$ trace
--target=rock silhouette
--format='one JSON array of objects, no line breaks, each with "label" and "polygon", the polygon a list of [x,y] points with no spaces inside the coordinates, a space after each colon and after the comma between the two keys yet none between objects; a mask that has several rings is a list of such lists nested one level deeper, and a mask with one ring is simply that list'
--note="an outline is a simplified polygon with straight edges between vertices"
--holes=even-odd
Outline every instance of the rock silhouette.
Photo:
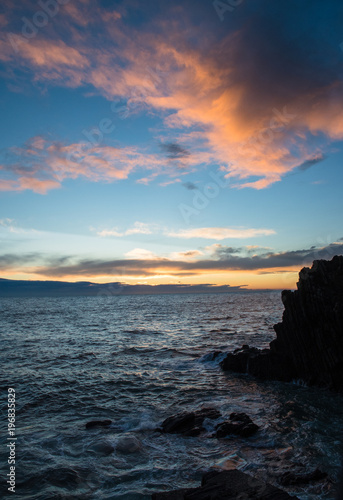
[{"label": "rock silhouette", "polygon": [[103,421],[98,420],[94,420],[94,421],[87,422],[85,426],[87,430],[88,429],[96,427],[107,427],[111,425],[112,421],[110,420],[101,420]]},{"label": "rock silhouette", "polygon": [[249,416],[244,413],[231,413],[229,420],[222,423],[216,426],[216,437],[220,438],[228,436],[232,434],[238,435],[242,437],[249,437],[254,434],[258,431],[258,426],[253,422]]},{"label": "rock silhouette", "polygon": [[167,433],[181,434],[185,436],[197,436],[204,431],[203,423],[205,419],[210,419],[214,420],[220,417],[221,415],[219,411],[215,409],[209,408],[203,408],[205,409],[198,410],[194,412],[184,413],[177,414],[170,417],[163,421],[162,426],[162,432]]},{"label": "rock silhouette", "polygon": [[342,392],[343,388],[343,256],[335,256],[331,261],[321,260],[314,261],[311,268],[304,267],[300,272],[296,291],[282,291],[282,300],[285,307],[282,322],[275,325],[276,339],[270,343],[270,349],[261,350],[247,346],[228,354],[220,364],[223,370],[229,370],[241,373],[249,373],[262,379],[271,379],[283,381],[290,381],[294,379],[300,379],[309,385],[316,385],[333,389]]},{"label": "rock silhouette", "polygon": [[[203,425],[205,419],[216,420],[220,418],[221,414],[218,410],[211,408],[206,408],[191,412],[186,412],[174,415],[164,420],[161,427],[160,431],[164,433],[181,434],[185,436],[199,436],[205,429]],[[212,437],[223,438],[232,435],[238,435],[242,437],[248,437],[257,432],[258,426],[253,422],[249,416],[244,413],[230,413],[229,420],[221,422],[215,426],[215,432]]]},{"label": "rock silhouette", "polygon": [[202,480],[202,486],[197,488],[184,489],[167,492],[157,493],[152,495],[152,500],[234,500],[241,499],[272,500],[282,500],[291,499],[296,500],[296,497],[292,497],[285,492],[271,485],[249,475],[239,470],[221,471],[211,471],[203,475]]}]

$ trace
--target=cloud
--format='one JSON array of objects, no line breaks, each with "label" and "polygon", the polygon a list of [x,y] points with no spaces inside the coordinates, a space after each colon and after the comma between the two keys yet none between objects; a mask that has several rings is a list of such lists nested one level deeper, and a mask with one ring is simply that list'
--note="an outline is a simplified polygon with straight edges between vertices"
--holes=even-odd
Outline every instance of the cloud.
[{"label": "cloud", "polygon": [[80,278],[95,277],[151,277],[172,276],[178,278],[208,273],[223,273],[231,271],[253,271],[251,272],[294,270],[310,265],[314,260],[323,259],[329,260],[335,255],[343,255],[343,243],[337,242],[325,246],[284,252],[269,252],[253,255],[239,255],[235,249],[223,247],[210,258],[204,258],[195,251],[175,254],[176,260],[169,258],[162,258],[144,249],[136,249],[126,254],[126,258],[122,259],[103,260],[99,259],[80,259],[76,257],[66,256],[55,258],[48,258],[41,254],[26,254],[22,255],[6,254],[0,256],[0,267],[2,271],[17,270],[24,271],[39,276],[60,278],[71,277]]},{"label": "cloud", "polygon": [[167,232],[166,235],[172,237],[189,239],[192,238],[215,239],[216,240],[244,238],[250,238],[263,235],[267,235],[276,234],[274,230],[268,229],[250,229],[245,228],[237,229],[233,228],[217,227],[210,227],[206,228],[186,229],[184,230]]},{"label": "cloud", "polygon": [[182,185],[188,190],[194,190],[198,189],[196,185],[193,183],[188,181],[188,182],[183,183]]},{"label": "cloud", "polygon": [[322,154],[318,154],[318,155],[308,160],[307,160],[297,167],[299,169],[297,170],[305,171],[312,167],[313,166],[325,160],[326,158],[326,156]]},{"label": "cloud", "polygon": [[96,234],[101,237],[121,237],[136,234],[143,234],[147,235],[152,234],[156,229],[156,224],[150,224],[139,222],[135,222],[132,228],[130,228],[122,232],[118,231],[118,228],[108,229],[103,229],[99,231],[93,228],[91,228],[92,231],[96,231]]},{"label": "cloud", "polygon": [[105,230],[98,231],[97,234],[98,236],[103,237],[121,237],[125,234],[119,232],[115,229],[108,230],[104,229]]},{"label": "cloud", "polygon": [[142,260],[157,260],[158,256],[154,253],[145,249],[137,248],[136,248],[124,254],[127,259],[133,259],[133,260],[137,259]]},{"label": "cloud", "polygon": [[[177,231],[169,230],[164,229],[164,235],[170,237],[186,239],[198,238],[219,240],[228,239],[242,239],[260,236],[266,236],[276,234],[274,230],[270,229],[240,228],[210,227],[208,228],[203,228],[185,229]],[[122,237],[137,234],[149,235],[158,233],[162,231],[162,228],[155,224],[149,224],[135,221],[134,226],[123,231],[119,231],[118,227],[107,229],[96,230],[95,228],[89,228],[101,237]],[[226,252],[229,248],[233,252],[240,252],[242,248],[223,247],[219,244],[214,244],[205,248],[208,253],[211,249],[220,251],[224,248]],[[253,249],[266,249],[266,247],[250,246],[252,247],[245,247],[250,250]]]},{"label": "cloud", "polygon": [[[47,86],[58,85],[76,88],[89,86],[108,99],[123,98],[128,116],[145,110],[160,114],[169,137],[177,129],[187,135],[192,127],[203,145],[190,144],[192,154],[172,138],[163,146],[168,158],[196,167],[210,160],[219,165],[227,176],[237,178],[236,186],[263,189],[275,182],[300,165],[303,169],[313,164],[314,155],[326,153],[331,142],[343,138],[343,88],[341,52],[338,48],[341,40],[342,5],[335,1],[326,3],[324,7],[321,2],[274,2],[258,0],[252,4],[247,2],[235,16],[231,16],[228,30],[209,20],[216,18],[212,2],[202,2],[194,9],[184,9],[180,18],[181,2],[166,3],[159,13],[150,5],[149,15],[143,10],[147,8],[136,5],[135,16],[142,13],[142,21],[137,29],[131,22],[130,13],[102,9],[97,3],[82,2],[78,7],[77,18],[71,5],[59,12],[49,30],[40,30],[36,37],[18,44],[16,52],[7,37],[15,31],[15,19],[18,15],[12,6],[7,9],[5,27],[0,36],[0,51],[11,75],[31,72],[33,81]],[[60,179],[41,179],[36,172],[29,178],[2,181],[2,189],[24,190],[28,188],[42,193],[60,185]],[[115,172],[102,163],[104,178],[125,178],[138,164],[133,158],[126,170],[122,165]],[[95,163],[102,164],[94,151],[86,157],[91,171]],[[148,170],[149,157],[145,163],[140,157],[139,164]],[[99,178],[94,173],[87,178],[96,182]],[[70,165],[63,165],[61,172],[69,169]],[[65,34],[62,41],[59,33]],[[328,26],[326,33],[321,29]]]},{"label": "cloud", "polygon": [[[29,189],[37,193],[46,194],[49,190],[59,188],[65,179],[75,179],[82,177],[93,182],[112,182],[127,179],[131,173],[140,170],[153,170],[152,178],[168,173],[172,175],[173,167],[166,167],[159,155],[151,154],[134,147],[125,147],[121,148],[104,145],[94,145],[90,143],[80,143],[64,144],[60,142],[51,142],[42,137],[34,137],[23,146],[5,150],[2,163],[0,163],[0,191],[21,191]],[[133,233],[142,232],[141,228],[132,228]]]},{"label": "cloud", "polygon": [[182,261],[194,261],[199,257],[203,255],[203,252],[199,250],[188,250],[190,251],[180,252],[173,252],[167,257],[171,260]]},{"label": "cloud", "polygon": [[6,271],[14,269],[19,267],[29,265],[36,264],[42,259],[42,255],[38,253],[33,252],[31,253],[25,253],[20,255],[12,254],[7,253],[7,254],[0,255],[0,268],[2,271]]},{"label": "cloud", "polygon": [[12,226],[13,220],[14,219],[5,218],[4,219],[0,219],[0,226],[7,228]]},{"label": "cloud", "polygon": [[125,234],[127,235],[136,234],[151,234],[153,233],[152,228],[154,226],[145,223],[139,222],[135,222],[134,225],[134,227],[127,230]]},{"label": "cloud", "polygon": [[161,143],[160,146],[161,150],[166,154],[168,158],[173,159],[179,159],[184,158],[190,156],[190,152],[183,147],[176,143]]},{"label": "cloud", "polygon": [[2,227],[2,231],[6,232],[8,237],[8,231],[9,233],[20,234],[26,234],[35,235],[39,232],[38,231],[34,229],[26,229],[19,227],[18,226],[15,220],[7,218],[3,219],[0,219],[0,232]]}]

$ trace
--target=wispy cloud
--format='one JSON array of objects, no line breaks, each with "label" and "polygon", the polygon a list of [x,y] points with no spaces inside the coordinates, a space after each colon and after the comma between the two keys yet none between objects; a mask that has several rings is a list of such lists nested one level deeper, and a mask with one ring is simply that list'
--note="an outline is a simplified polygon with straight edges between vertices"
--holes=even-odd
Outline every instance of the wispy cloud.
[{"label": "wispy cloud", "polygon": [[[29,189],[37,193],[44,194],[53,189],[60,188],[65,179],[76,179],[81,177],[93,182],[113,182],[127,179],[133,172],[151,172],[149,176],[138,180],[138,182],[147,184],[159,176],[175,177],[181,175],[178,164],[166,163],[165,159],[158,154],[134,146],[118,147],[103,145],[93,145],[89,142],[65,144],[61,142],[51,141],[43,137],[34,137],[21,147],[10,148],[2,152],[2,163],[0,159],[0,191],[21,191]],[[199,153],[190,157],[185,157],[183,166],[188,168],[188,172],[198,164]],[[172,182],[181,182],[177,178]],[[205,161],[209,161],[208,155]],[[163,185],[169,185],[169,181]]]},{"label": "wispy cloud", "polygon": [[[187,229],[182,229],[177,231],[164,229],[155,224],[150,224],[139,222],[135,222],[133,227],[121,231],[118,227],[107,229],[96,230],[95,228],[90,228],[93,232],[95,231],[98,236],[105,237],[121,237],[138,234],[147,235],[160,233],[168,237],[186,239],[210,239],[214,240],[235,239],[245,239],[260,236],[267,236],[277,233],[271,229],[241,228],[219,227],[210,227]],[[221,247],[221,245],[214,244],[210,247],[207,249]]]},{"label": "wispy cloud", "polygon": [[127,259],[140,260],[159,260],[159,257],[154,253],[148,250],[139,248],[136,248],[132,250],[124,254]]},{"label": "wispy cloud", "polygon": [[7,228],[12,227],[12,223],[14,222],[13,219],[5,218],[4,219],[0,219],[0,226]]},{"label": "wispy cloud", "polygon": [[108,229],[97,230],[91,227],[91,230],[96,232],[97,235],[101,237],[120,237],[138,234],[151,235],[156,229],[156,225],[152,224],[149,224],[141,222],[135,222],[133,227],[121,232],[118,228]]},{"label": "wispy cloud", "polygon": [[276,234],[274,230],[270,229],[239,228],[211,227],[207,227],[203,228],[187,229],[183,230],[166,232],[167,236],[187,239],[196,238],[211,239],[215,240],[232,239],[241,239],[250,238],[258,236],[263,236],[269,235]]}]

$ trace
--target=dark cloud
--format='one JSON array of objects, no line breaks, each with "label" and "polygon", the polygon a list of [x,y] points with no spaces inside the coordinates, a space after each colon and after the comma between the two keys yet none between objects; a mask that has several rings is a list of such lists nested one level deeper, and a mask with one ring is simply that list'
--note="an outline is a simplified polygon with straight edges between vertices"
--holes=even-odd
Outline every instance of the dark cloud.
[{"label": "dark cloud", "polygon": [[214,253],[215,257],[216,257],[222,260],[223,259],[225,260],[233,254],[241,253],[243,249],[244,248],[238,247],[229,247],[220,245],[215,251]]},{"label": "dark cloud", "polygon": [[190,182],[186,182],[182,184],[187,190],[194,190],[198,189],[196,185],[194,183]]},{"label": "dark cloud", "polygon": [[325,160],[326,158],[326,156],[321,154],[321,155],[318,156],[311,159],[307,160],[297,167],[297,169],[301,171],[305,171],[312,167],[313,166]]},{"label": "dark cloud", "polygon": [[190,152],[188,150],[176,143],[168,142],[170,143],[162,143],[160,144],[160,148],[164,154],[166,154],[167,157],[171,159],[181,159],[190,156]]},{"label": "dark cloud", "polygon": [[241,101],[241,111],[245,111],[245,116],[259,116],[268,110],[272,114],[272,108],[294,104],[299,114],[302,110],[301,100],[306,96],[305,106],[315,106],[317,99],[330,101],[338,92],[342,96],[342,85],[336,88],[332,86],[333,82],[341,83],[343,74],[342,55],[338,48],[342,38],[343,6],[341,0],[330,0],[324,3],[320,0],[305,0],[301,2],[294,0],[272,2],[268,0],[261,0],[257,2],[247,2],[244,11],[236,8],[238,15],[242,14],[241,18],[237,17],[236,26],[231,27],[238,30],[235,42],[229,39],[224,41],[224,46],[217,53],[217,59],[230,55],[235,63],[234,79],[246,89]]},{"label": "dark cloud", "polygon": [[40,253],[28,253],[19,255],[13,254],[6,254],[0,255],[0,269],[5,270],[11,268],[13,266],[30,265],[38,262],[42,257]]}]

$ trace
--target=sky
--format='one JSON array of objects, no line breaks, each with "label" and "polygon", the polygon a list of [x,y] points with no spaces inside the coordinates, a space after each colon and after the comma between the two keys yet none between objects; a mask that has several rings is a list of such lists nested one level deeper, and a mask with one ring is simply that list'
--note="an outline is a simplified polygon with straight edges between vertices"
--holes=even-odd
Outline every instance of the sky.
[{"label": "sky", "polygon": [[99,283],[120,282],[129,285],[226,285],[240,289],[294,289],[300,269],[316,260],[343,254],[342,198],[343,124],[343,3],[339,0],[175,0],[171,1],[101,0],[2,0],[0,14],[0,278],[26,280],[91,281]]}]

